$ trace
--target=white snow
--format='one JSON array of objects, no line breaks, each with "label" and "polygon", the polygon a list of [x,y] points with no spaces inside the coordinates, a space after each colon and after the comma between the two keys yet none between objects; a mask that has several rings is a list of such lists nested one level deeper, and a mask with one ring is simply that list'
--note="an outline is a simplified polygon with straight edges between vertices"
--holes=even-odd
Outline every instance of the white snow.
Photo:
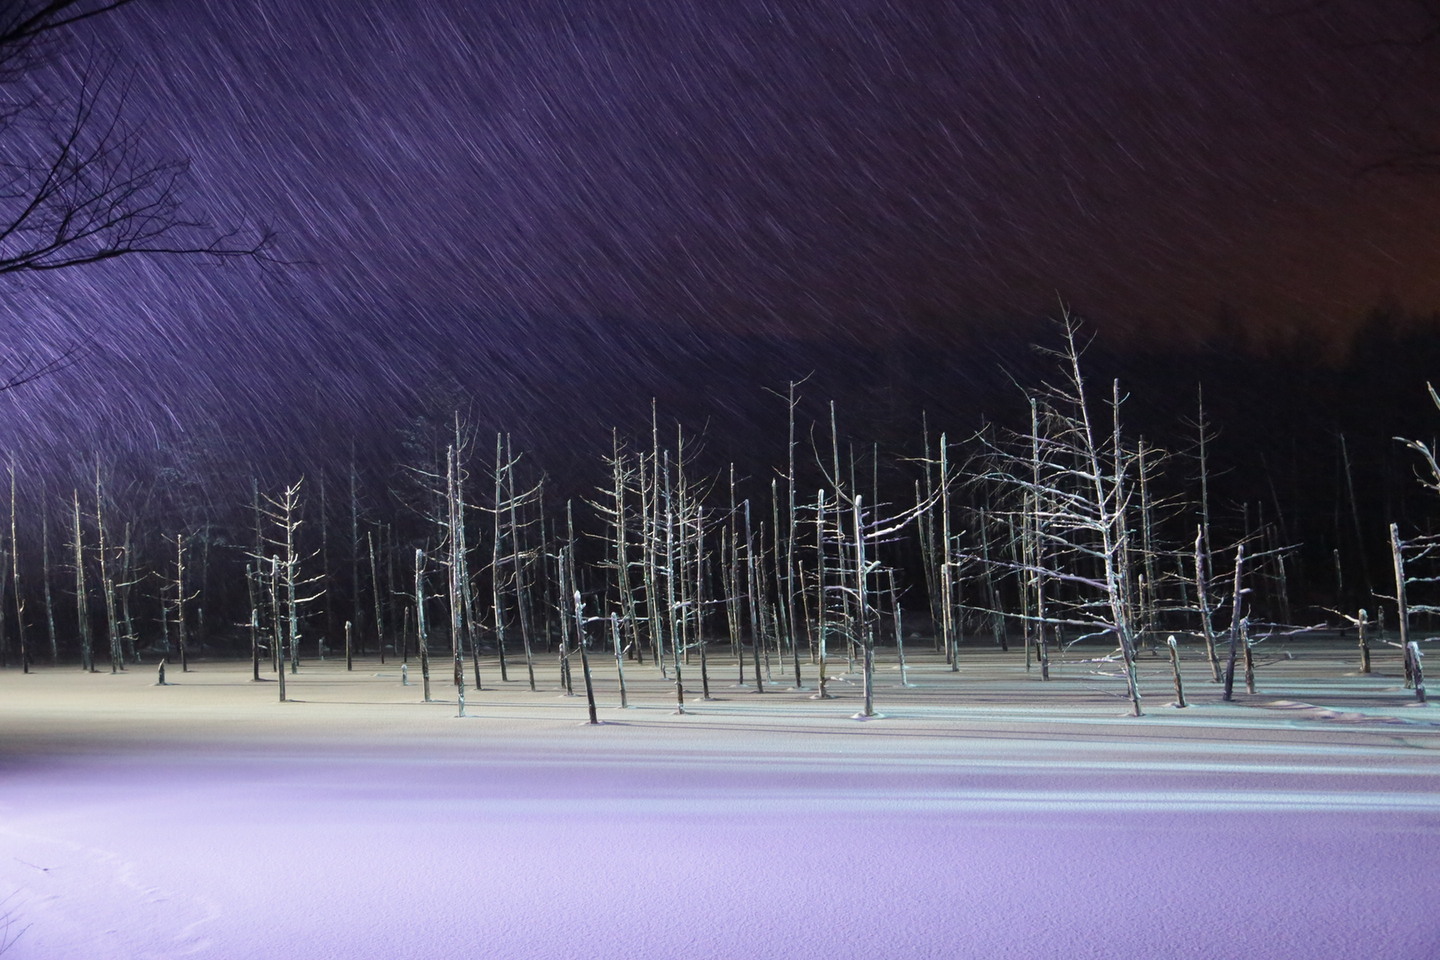
[{"label": "white snow", "polygon": [[276,684],[249,682],[249,664],[204,663],[156,688],[153,667],[89,676],[72,667],[0,672],[0,889],[11,918],[9,960],[324,958],[865,958],[1433,958],[1440,955],[1440,919],[1434,904],[1440,836],[1440,715],[1410,705],[1393,663],[1371,677],[1346,676],[1338,653],[1313,652],[1261,668],[1261,693],[1225,705],[1197,662],[1186,664],[1189,709],[1169,708],[1168,663],[1145,663],[1146,717],[1128,718],[1121,684],[1057,662],[1051,684],[1026,675],[1018,655],[971,651],[960,674],[913,652],[907,689],[888,665],[877,680],[877,719],[858,724],[859,686],[834,682],[830,702],[778,686],[760,696],[712,664],[712,703],[698,700],[698,670],[684,716],[674,714],[673,688],[648,667],[626,666],[632,710],[619,710],[612,665],[596,677],[604,725],[585,725],[585,698],[557,696],[553,663],[541,665],[542,691],[496,682],[494,664],[458,719],[451,687],[435,680],[436,704],[420,704],[420,686],[401,687],[397,665],[310,663],[287,686],[296,703],[276,703]]}]

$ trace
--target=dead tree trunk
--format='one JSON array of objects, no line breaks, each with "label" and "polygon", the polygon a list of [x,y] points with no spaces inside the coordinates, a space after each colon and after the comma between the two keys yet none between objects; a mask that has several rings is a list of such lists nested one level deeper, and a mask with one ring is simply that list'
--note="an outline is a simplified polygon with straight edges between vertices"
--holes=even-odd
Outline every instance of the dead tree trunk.
[{"label": "dead tree trunk", "polygon": [[431,702],[430,676],[428,654],[428,641],[425,612],[424,566],[425,560],[425,550],[416,548],[415,557],[415,609],[417,650],[421,665],[423,685],[423,701],[427,703]]},{"label": "dead tree trunk", "polygon": [[1409,641],[1405,648],[1408,671],[1412,677],[1417,701],[1423,704],[1427,702],[1421,658],[1421,652],[1417,641]]},{"label": "dead tree trunk", "polygon": [[1224,677],[1224,686],[1223,701],[1230,702],[1233,698],[1233,687],[1238,648],[1243,628],[1242,602],[1243,598],[1241,586],[1244,556],[1244,543],[1237,545],[1232,588],[1232,616],[1229,631],[1229,644],[1228,657]]},{"label": "dead tree trunk", "polygon": [[580,591],[576,589],[573,594],[574,604],[575,629],[581,658],[582,672],[588,707],[588,724],[598,725],[597,710],[585,636],[585,616],[583,603]]},{"label": "dead tree trunk", "polygon": [[1177,699],[1176,708],[1185,708],[1187,704],[1184,697],[1183,682],[1180,669],[1178,648],[1175,636],[1170,634],[1167,641],[1169,649],[1175,690]]},{"label": "dead tree trunk", "polygon": [[1372,673],[1371,656],[1368,635],[1368,613],[1361,608],[1356,621],[1358,646],[1359,645],[1361,665],[1359,670],[1363,675]]}]

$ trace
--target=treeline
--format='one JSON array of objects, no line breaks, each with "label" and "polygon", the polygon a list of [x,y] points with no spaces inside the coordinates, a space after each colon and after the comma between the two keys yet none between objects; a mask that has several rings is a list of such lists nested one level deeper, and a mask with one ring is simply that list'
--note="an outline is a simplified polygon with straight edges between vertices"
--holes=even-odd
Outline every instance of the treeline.
[{"label": "treeline", "polygon": [[[1174,632],[1196,640],[1219,679],[1224,650],[1291,627],[1358,616],[1395,617],[1402,601],[1389,554],[1406,555],[1414,583],[1424,582],[1426,533],[1399,509],[1379,524],[1366,480],[1374,438],[1382,436],[1394,462],[1424,463],[1374,423],[1330,434],[1326,449],[1286,463],[1286,442],[1310,441],[1297,413],[1290,434],[1254,440],[1261,412],[1234,425],[1235,400],[1171,377],[1170,388],[1137,403],[1114,372],[1120,358],[1086,353],[1082,334],[1068,321],[1024,367],[1026,388],[1011,382],[986,405],[1006,415],[953,432],[921,412],[906,436],[897,419],[915,399],[899,395],[886,408],[881,438],[863,441],[846,430],[847,396],[817,400],[809,380],[790,381],[771,394],[773,466],[756,467],[757,456],[718,462],[725,440],[679,422],[654,402],[645,428],[627,436],[611,430],[582,483],[574,472],[550,477],[504,431],[482,435],[465,413],[413,421],[404,433],[402,463],[382,465],[353,456],[305,478],[170,468],[145,481],[119,478],[103,459],[64,492],[24,487],[12,466],[0,593],[0,652],[9,666],[56,660],[116,671],[148,654],[185,666],[192,657],[249,653],[292,664],[314,656],[448,652],[457,671],[485,654],[533,684],[535,656],[603,643],[674,672],[679,694],[685,668],[715,640],[749,652],[756,683],[782,665],[845,655],[868,666],[878,643],[903,645],[908,623],[960,670],[964,644],[1022,644],[1043,674],[1054,649],[1084,641],[1113,645],[1133,674],[1134,655]],[[1245,395],[1268,392],[1253,358],[1232,361]],[[1123,363],[1152,381],[1165,363],[1144,364],[1132,354]],[[1301,476],[1298,467],[1316,459],[1332,464],[1326,477]],[[885,398],[872,381],[862,392],[870,411]]]}]

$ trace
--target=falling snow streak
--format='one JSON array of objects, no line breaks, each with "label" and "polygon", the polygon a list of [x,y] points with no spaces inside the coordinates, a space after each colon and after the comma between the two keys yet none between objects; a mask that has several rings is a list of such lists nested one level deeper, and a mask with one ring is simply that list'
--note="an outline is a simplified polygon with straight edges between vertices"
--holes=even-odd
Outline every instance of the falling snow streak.
[{"label": "falling snow streak", "polygon": [[[227,4],[142,3],[87,23],[77,44],[38,81],[58,94],[86,63],[108,63],[126,83],[125,113],[156,155],[190,158],[189,208],[220,225],[277,227],[290,266],[268,270],[182,261],[123,262],[9,284],[3,338],[23,358],[86,345],[85,362],[6,408],[0,444],[62,459],[98,448],[140,460],[184,442],[239,447],[239,461],[316,449],[332,437],[397,425],[463,395],[491,419],[533,433],[592,408],[564,393],[572,379],[604,384],[616,357],[635,396],[685,390],[665,364],[700,339],[762,334],[809,343],[948,338],[998,319],[1050,313],[1058,295],[1114,330],[1204,330],[1217,315],[1238,317],[1264,334],[1300,330],[1327,336],[1387,296],[1417,310],[1440,305],[1435,191],[1426,181],[1355,175],[1391,148],[1389,122],[1428,117],[1427,52],[1366,42],[1415,33],[1405,5],[1328,4],[1301,15],[1242,0],[1171,7],[1124,3],[679,0],[649,4],[530,0],[430,3],[250,0]],[[800,358],[776,379],[805,375]]]}]

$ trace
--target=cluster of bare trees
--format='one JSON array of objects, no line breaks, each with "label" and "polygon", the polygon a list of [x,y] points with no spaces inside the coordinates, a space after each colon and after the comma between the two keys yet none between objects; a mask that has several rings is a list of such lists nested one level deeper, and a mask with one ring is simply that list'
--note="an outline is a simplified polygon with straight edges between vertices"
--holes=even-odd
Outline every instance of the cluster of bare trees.
[{"label": "cluster of bare trees", "polygon": [[[1135,657],[1171,633],[1196,640],[1217,681],[1222,680],[1220,646],[1228,636],[1227,694],[1238,656],[1276,625],[1251,614],[1252,594],[1261,590],[1274,610],[1283,592],[1283,562],[1269,591],[1258,571],[1277,555],[1264,526],[1217,550],[1210,540],[1205,417],[1198,417],[1198,456],[1168,454],[1126,432],[1118,383],[1098,402],[1085,379],[1078,328],[1066,321],[1053,357],[1059,378],[1016,398],[1028,411],[1028,429],[983,432],[960,445],[922,429],[919,456],[897,456],[885,471],[910,481],[881,483],[881,454],[843,439],[835,403],[823,424],[800,425],[796,383],[781,398],[787,419],[784,466],[767,480],[696,467],[697,439],[663,426],[655,408],[644,441],[613,439],[603,481],[585,500],[552,501],[545,479],[499,434],[487,463],[477,453],[482,446],[458,416],[409,469],[398,499],[410,516],[381,516],[363,495],[354,464],[347,473],[348,503],[336,503],[324,479],[267,490],[252,482],[247,530],[216,524],[204,510],[165,531],[162,544],[134,544],[136,520],[118,521],[98,466],[92,488],[68,496],[68,561],[77,652],[87,670],[104,660],[116,671],[146,651],[189,669],[196,637],[247,634],[256,678],[264,658],[281,677],[344,641],[347,662],[367,653],[418,659],[428,699],[432,644],[449,641],[454,685],[481,687],[481,657],[493,654],[502,683],[523,656],[526,682],[535,689],[538,660],[553,656],[567,692],[598,644],[622,659],[651,660],[674,684],[677,709],[711,692],[712,652],[725,649],[740,682],[762,693],[778,683],[823,698],[836,660],[863,675],[865,716],[872,715],[876,646],[893,644],[904,683],[906,604],[922,630],[927,612],[936,646],[955,672],[963,669],[962,644],[1024,642],[1026,667],[1048,680],[1055,654],[1085,642],[1093,660],[1116,662],[1135,711],[1141,709]],[[22,539],[11,527],[9,560],[13,638],[0,638],[0,654],[33,659]],[[45,503],[40,558],[47,626],[55,623],[48,517]]]},{"label": "cluster of bare trees", "polygon": [[[462,712],[466,688],[482,688],[482,659],[494,657],[500,683],[511,681],[521,659],[531,690],[551,662],[566,692],[590,691],[590,654],[602,648],[617,661],[651,661],[674,685],[676,709],[709,696],[719,656],[737,683],[763,693],[779,684],[824,699],[839,660],[864,679],[864,716],[873,715],[876,649],[891,648],[905,684],[905,622],[928,636],[954,672],[963,672],[966,647],[1023,644],[1025,669],[1048,681],[1058,658],[1092,673],[1113,672],[1137,715],[1142,703],[1137,660],[1170,653],[1181,703],[1180,654],[1200,661],[1228,700],[1240,679],[1254,691],[1257,644],[1304,628],[1289,622],[1288,546],[1273,521],[1211,503],[1211,427],[1200,401],[1178,449],[1166,450],[1127,430],[1123,386],[1087,382],[1081,331],[1067,319],[1050,354],[1055,377],[1016,396],[1016,427],[986,429],[960,443],[922,426],[914,455],[883,456],[842,436],[836,403],[823,423],[799,423],[798,383],[779,397],[787,421],[783,465],[766,478],[698,467],[700,439],[666,425],[655,407],[644,439],[614,435],[590,496],[560,500],[505,433],[483,443],[459,417],[424,443],[392,494],[405,514],[383,513],[349,467],[344,498],[323,478],[265,489],[253,481],[244,530],[203,510],[157,534],[114,503],[100,465],[86,488],[71,490],[52,528],[57,501],[40,503],[40,544],[17,533],[13,474],[10,536],[5,539],[0,655],[27,666],[43,630],[48,659],[75,654],[86,669],[120,670],[143,655],[191,666],[199,641],[206,653],[229,652],[247,634],[256,679],[266,659],[281,681],[307,658],[331,655],[417,658],[427,700],[431,697],[431,654],[447,641]],[[1391,529],[1397,591],[1378,600],[1377,613],[1332,611],[1331,624],[1356,629],[1367,670],[1372,643],[1389,643],[1384,612],[1393,610],[1410,680],[1424,693],[1414,620],[1440,611],[1420,595],[1435,581],[1436,540]],[[1411,444],[1440,479],[1429,446]],[[69,540],[51,550],[51,530],[63,528]]]}]

